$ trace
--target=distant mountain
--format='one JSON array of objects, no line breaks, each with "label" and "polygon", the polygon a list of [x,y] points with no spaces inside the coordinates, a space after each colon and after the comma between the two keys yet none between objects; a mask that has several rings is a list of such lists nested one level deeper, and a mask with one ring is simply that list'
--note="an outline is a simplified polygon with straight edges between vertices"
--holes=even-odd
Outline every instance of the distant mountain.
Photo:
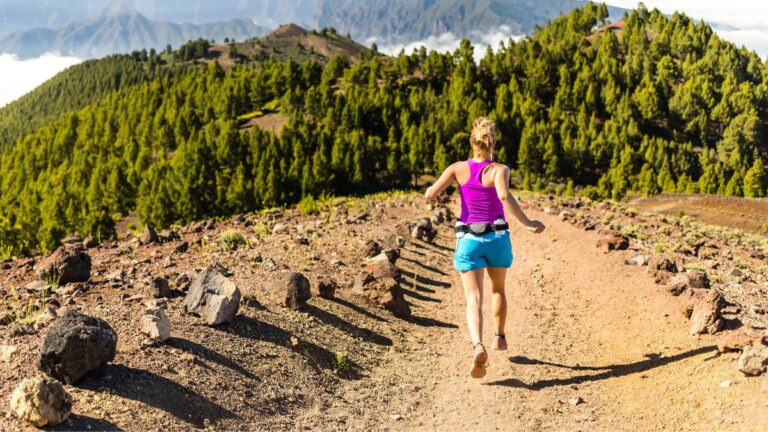
[{"label": "distant mountain", "polygon": [[[586,3],[582,0],[399,0],[370,1],[350,0],[318,0],[315,22],[317,27],[333,27],[341,34],[349,34],[356,40],[374,39],[381,43],[402,43],[423,40],[429,36],[450,32],[460,36],[469,36],[473,33],[486,33],[503,25],[509,27],[512,34],[531,34],[537,25],[541,25]],[[609,6],[609,14],[614,19],[621,16],[625,10]]]},{"label": "distant mountain", "polygon": [[200,38],[221,40],[227,38],[239,40],[267,34],[270,29],[254,24],[252,20],[242,19],[196,25],[187,23],[181,24],[152,21],[137,12],[121,8],[117,10],[107,10],[83,21],[70,24],[57,30],[44,28],[15,32],[0,40],[0,53],[14,53],[22,59],[36,57],[48,52],[56,51],[64,55],[72,55],[83,58],[97,58],[116,53],[126,53],[136,50],[155,48],[159,50],[164,48],[169,44],[175,48],[190,40]]}]

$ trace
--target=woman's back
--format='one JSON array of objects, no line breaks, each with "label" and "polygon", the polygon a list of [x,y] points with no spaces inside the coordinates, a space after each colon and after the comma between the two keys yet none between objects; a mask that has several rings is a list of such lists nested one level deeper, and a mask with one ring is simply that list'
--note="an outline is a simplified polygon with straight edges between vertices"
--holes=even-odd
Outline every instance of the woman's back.
[{"label": "woman's back", "polygon": [[493,167],[489,168],[494,162],[490,159],[479,162],[470,159],[465,163],[468,170],[468,180],[463,183],[459,182],[459,190],[461,198],[461,212],[459,220],[465,223],[492,223],[498,219],[504,219],[504,211],[502,203],[498,197],[497,192],[492,180],[484,184],[482,175]]}]

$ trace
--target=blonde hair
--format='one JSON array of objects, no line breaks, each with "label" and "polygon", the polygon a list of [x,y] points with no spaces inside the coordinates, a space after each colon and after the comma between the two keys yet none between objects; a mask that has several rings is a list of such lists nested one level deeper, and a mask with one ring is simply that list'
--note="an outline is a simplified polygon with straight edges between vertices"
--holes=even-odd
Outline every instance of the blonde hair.
[{"label": "blonde hair", "polygon": [[484,117],[479,117],[474,120],[470,137],[470,144],[472,145],[475,155],[483,158],[490,159],[496,143],[496,129],[493,121]]}]

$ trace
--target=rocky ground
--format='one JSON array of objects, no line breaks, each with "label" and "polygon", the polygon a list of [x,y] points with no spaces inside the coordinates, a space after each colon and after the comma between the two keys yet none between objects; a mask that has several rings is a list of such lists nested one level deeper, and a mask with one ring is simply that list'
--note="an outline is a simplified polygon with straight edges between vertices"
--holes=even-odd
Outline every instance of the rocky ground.
[{"label": "rocky ground", "polygon": [[[642,214],[620,205],[541,196],[523,196],[525,209],[549,226],[540,237],[513,227],[515,263],[509,275],[510,319],[508,353],[491,353],[489,376],[478,382],[468,378],[469,348],[463,321],[463,294],[451,266],[453,239],[449,223],[415,225],[420,218],[446,219],[444,210],[435,211],[415,194],[338,200],[311,217],[294,210],[280,210],[198,223],[174,231],[144,233],[104,244],[71,240],[65,250],[87,254],[92,267],[85,282],[76,257],[68,259],[72,282],[62,283],[63,272],[45,274],[54,256],[3,262],[0,280],[2,304],[0,334],[0,397],[9,414],[0,419],[0,430],[21,430],[31,427],[11,414],[11,395],[23,379],[39,376],[42,353],[55,351],[54,337],[69,310],[102,320],[116,335],[114,358],[70,384],[60,377],[72,399],[72,416],[55,429],[82,430],[292,429],[302,430],[761,430],[768,416],[761,378],[747,378],[763,372],[768,361],[762,342],[767,310],[766,239],[698,224],[687,218]],[[241,296],[234,316],[226,316],[230,282]],[[200,287],[207,300],[190,315],[190,294]],[[208,325],[210,305],[225,316],[222,324]],[[164,340],[160,310],[170,324],[170,339]],[[109,331],[100,327],[101,340],[109,340]]]}]

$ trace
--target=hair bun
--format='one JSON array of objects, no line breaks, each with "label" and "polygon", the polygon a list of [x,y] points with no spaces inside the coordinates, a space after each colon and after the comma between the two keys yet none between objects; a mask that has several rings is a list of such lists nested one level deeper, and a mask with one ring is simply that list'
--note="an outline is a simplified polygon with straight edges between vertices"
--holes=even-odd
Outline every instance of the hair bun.
[{"label": "hair bun", "polygon": [[473,123],[470,138],[471,145],[481,152],[483,157],[488,157],[494,148],[496,141],[496,133],[494,121],[484,117],[478,117]]}]

